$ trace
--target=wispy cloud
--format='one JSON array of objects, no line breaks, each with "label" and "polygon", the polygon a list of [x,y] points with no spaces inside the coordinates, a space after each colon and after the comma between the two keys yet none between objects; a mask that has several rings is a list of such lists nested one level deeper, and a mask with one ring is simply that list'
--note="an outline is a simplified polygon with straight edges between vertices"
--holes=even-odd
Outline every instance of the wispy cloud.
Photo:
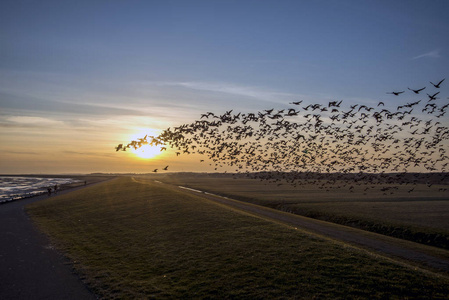
[{"label": "wispy cloud", "polygon": [[412,58],[413,60],[423,58],[439,58],[441,57],[440,53],[440,49],[436,49],[429,52],[416,56]]},{"label": "wispy cloud", "polygon": [[41,154],[37,152],[21,151],[6,151],[11,154],[26,155],[36,155]]},{"label": "wispy cloud", "polygon": [[80,130],[93,131],[108,131],[108,129],[113,128],[115,129],[116,133],[122,131],[134,131],[139,130],[143,128],[164,129],[170,126],[169,121],[162,119],[144,117],[136,116],[129,116],[127,117],[123,117],[119,119],[110,118],[106,119],[86,119],[88,118],[77,119],[70,122],[70,125]]},{"label": "wispy cloud", "polygon": [[58,125],[59,126],[64,125],[64,122],[52,119],[40,117],[30,116],[12,116],[5,119],[9,122],[10,122],[23,125],[42,126],[54,126]]},{"label": "wispy cloud", "polygon": [[108,157],[114,157],[114,155],[110,153],[104,153],[92,152],[88,152],[72,151],[68,150],[66,151],[62,151],[63,153],[71,155],[89,156],[93,156]]},{"label": "wispy cloud", "polygon": [[132,99],[125,104],[119,103],[107,103],[105,102],[112,99],[90,100],[95,97],[95,95],[91,95],[85,99],[62,100],[37,97],[19,91],[5,92],[0,86],[0,96],[2,100],[2,109],[37,112],[46,114],[56,112],[60,114],[81,115],[112,115],[116,116],[125,115],[144,115],[145,113],[138,105],[132,106]]},{"label": "wispy cloud", "polygon": [[193,81],[188,82],[152,82],[152,84],[162,86],[175,86],[182,87],[194,90],[213,92],[228,94],[232,95],[248,97],[257,99],[262,100],[269,100],[267,101],[279,100],[280,97],[292,97],[296,95],[287,93],[274,91],[261,88],[260,87],[239,85],[231,83],[223,82],[215,82]]}]

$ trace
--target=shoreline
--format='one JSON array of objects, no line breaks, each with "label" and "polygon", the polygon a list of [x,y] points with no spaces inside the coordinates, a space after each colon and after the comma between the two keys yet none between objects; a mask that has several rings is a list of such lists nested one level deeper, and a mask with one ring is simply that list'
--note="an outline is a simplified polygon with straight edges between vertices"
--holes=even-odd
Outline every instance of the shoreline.
[{"label": "shoreline", "polygon": [[89,185],[109,180],[117,176],[104,176],[82,175],[69,176],[55,175],[43,175],[45,176],[37,175],[34,176],[30,175],[26,176],[22,175],[0,175],[0,176],[17,177],[23,177],[46,178],[65,178],[73,180],[73,182],[61,184],[58,184],[58,189],[56,193],[54,192],[52,186],[52,191],[50,195],[44,190],[48,187],[42,187],[42,191],[28,192],[28,193],[12,195],[8,198],[2,199],[0,201],[0,205],[8,204],[16,201],[30,199],[38,197],[49,197],[56,196],[69,190],[73,190],[79,188],[89,186]]},{"label": "shoreline", "polygon": [[[67,183],[58,185],[58,189],[57,192],[52,191],[50,195],[47,194],[49,193],[43,190],[47,188],[42,186],[42,190],[43,191],[35,191],[29,192],[22,194],[18,194],[12,195],[8,198],[7,198],[0,200],[0,205],[5,204],[16,201],[21,200],[37,197],[41,196],[48,195],[48,197],[55,195],[58,195],[58,193],[71,189],[82,186],[86,186],[87,184],[88,183],[80,182],[70,182],[72,183]],[[76,187],[72,185],[77,184]]]},{"label": "shoreline", "polygon": [[0,206],[0,243],[0,285],[0,299],[66,299],[70,300],[87,299],[96,299],[96,297],[74,270],[69,260],[61,253],[53,248],[48,237],[38,229],[27,213],[26,206],[32,203],[72,192],[104,182],[111,178],[103,178],[103,180],[96,179],[91,181],[86,185],[76,186],[66,186],[64,190],[59,190],[57,194],[49,196],[44,194],[5,203]]}]

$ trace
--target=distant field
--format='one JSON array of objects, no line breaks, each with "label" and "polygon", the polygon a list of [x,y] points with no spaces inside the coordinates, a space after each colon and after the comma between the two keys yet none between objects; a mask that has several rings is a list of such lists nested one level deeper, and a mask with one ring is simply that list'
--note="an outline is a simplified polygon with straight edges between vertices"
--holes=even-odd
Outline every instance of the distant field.
[{"label": "distant field", "polygon": [[447,185],[433,185],[429,187],[425,184],[399,186],[395,184],[367,185],[358,185],[350,181],[338,181],[331,185],[326,186],[327,190],[319,187],[321,182],[314,184],[309,183],[295,187],[289,184],[280,185],[263,181],[243,178],[233,179],[231,175],[183,174],[169,174],[156,177],[150,177],[169,183],[186,186],[286,211],[306,216],[351,226],[375,232],[444,248],[449,250],[449,190]]},{"label": "distant field", "polygon": [[113,178],[116,176],[110,175],[91,175],[87,174],[89,175],[81,175],[69,176],[65,176],[68,177],[73,178],[78,180],[82,182],[65,185],[66,186],[61,188],[66,188],[70,188],[79,186],[84,185],[85,182],[87,185],[96,183],[108,180]]},{"label": "distant field", "polygon": [[98,296],[107,299],[134,299],[138,298],[179,299],[221,298],[270,299],[316,298],[335,299],[362,298],[376,299],[397,298],[448,299],[449,289],[449,280],[397,265],[382,259],[311,236],[299,230],[253,217],[215,204],[201,198],[152,182],[141,184],[126,176],[91,187],[35,203],[26,209],[41,229],[51,237],[52,242],[72,260],[75,268]]}]

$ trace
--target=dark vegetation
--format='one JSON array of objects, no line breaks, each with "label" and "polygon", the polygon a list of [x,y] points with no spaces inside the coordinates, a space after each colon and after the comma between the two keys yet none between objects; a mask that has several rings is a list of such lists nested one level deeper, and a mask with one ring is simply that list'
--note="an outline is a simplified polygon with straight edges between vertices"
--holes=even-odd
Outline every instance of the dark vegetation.
[{"label": "dark vegetation", "polygon": [[449,249],[449,233],[444,231],[434,232],[427,232],[422,228],[415,226],[403,226],[384,223],[380,223],[375,220],[360,219],[355,216],[336,215],[331,213],[329,214],[318,210],[316,211],[286,206],[281,205],[274,207],[274,208],[312,218],[335,223],[365,230],[381,234],[398,238],[445,249]]}]

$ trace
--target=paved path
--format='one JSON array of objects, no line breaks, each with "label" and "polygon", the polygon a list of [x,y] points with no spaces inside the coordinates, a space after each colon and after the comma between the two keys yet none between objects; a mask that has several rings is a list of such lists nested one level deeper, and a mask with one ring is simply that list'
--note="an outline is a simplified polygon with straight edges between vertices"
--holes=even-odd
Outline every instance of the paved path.
[{"label": "paved path", "polygon": [[[76,275],[72,273],[72,268],[66,259],[51,247],[47,238],[36,229],[26,214],[24,208],[27,204],[47,198],[46,195],[15,201],[0,205],[0,299],[72,299],[76,300],[91,299],[96,299]],[[58,194],[66,193],[80,188],[76,188],[59,192]]]}]

